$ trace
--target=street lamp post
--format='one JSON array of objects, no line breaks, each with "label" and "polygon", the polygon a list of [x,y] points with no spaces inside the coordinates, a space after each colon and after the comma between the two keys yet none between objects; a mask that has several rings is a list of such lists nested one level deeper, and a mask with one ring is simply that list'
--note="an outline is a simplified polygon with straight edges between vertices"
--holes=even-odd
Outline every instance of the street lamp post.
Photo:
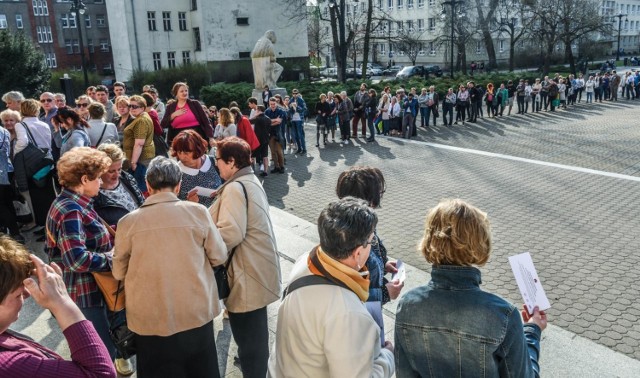
[{"label": "street lamp post", "polygon": [[451,30],[450,37],[451,41],[450,52],[450,77],[454,78],[453,68],[454,66],[453,60],[454,58],[453,48],[454,50],[454,24],[456,11],[455,10],[457,5],[461,5],[458,11],[458,18],[464,17],[465,13],[462,7],[465,1],[463,0],[449,0],[442,3],[442,9],[441,18],[444,20],[446,17],[446,13],[445,6],[450,6],[451,10]]},{"label": "street lamp post", "polygon": [[80,0],[72,0],[73,2],[70,10],[71,14],[75,19],[78,30],[79,40],[79,44],[81,60],[81,66],[83,71],[84,79],[84,88],[86,89],[89,85],[88,74],[85,59],[84,45],[82,31],[82,22],[78,16],[78,14],[83,15],[86,11],[86,7],[84,3]]},{"label": "street lamp post", "polygon": [[625,22],[629,21],[628,20],[626,14],[621,13],[617,15],[612,16],[614,17],[612,18],[618,18],[619,20],[618,31],[617,42],[616,61],[617,62],[620,58],[620,44],[621,26],[621,22],[623,17],[625,17]]}]

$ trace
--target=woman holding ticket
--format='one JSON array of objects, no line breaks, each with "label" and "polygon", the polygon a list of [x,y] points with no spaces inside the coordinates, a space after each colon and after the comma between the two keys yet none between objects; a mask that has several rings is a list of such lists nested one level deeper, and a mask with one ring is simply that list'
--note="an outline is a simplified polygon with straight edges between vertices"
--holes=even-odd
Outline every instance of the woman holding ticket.
[{"label": "woman holding ticket", "polygon": [[523,321],[517,308],[498,296],[480,289],[481,273],[475,266],[482,266],[489,260],[491,249],[491,229],[486,213],[459,199],[442,201],[427,214],[424,236],[418,249],[432,265],[431,280],[427,285],[418,287],[408,292],[400,301],[397,312],[395,333],[397,376],[433,376],[433,371],[439,376],[527,377],[539,377],[540,333],[547,327],[546,314],[536,307],[530,316],[526,310],[522,311]]},{"label": "woman holding ticket", "polygon": [[187,200],[200,203],[207,207],[212,204],[216,189],[222,184],[222,180],[216,168],[214,158],[211,156],[207,155],[208,145],[206,141],[194,130],[187,130],[179,133],[172,141],[172,156],[177,157],[182,174],[182,181],[178,198],[182,200]]}]

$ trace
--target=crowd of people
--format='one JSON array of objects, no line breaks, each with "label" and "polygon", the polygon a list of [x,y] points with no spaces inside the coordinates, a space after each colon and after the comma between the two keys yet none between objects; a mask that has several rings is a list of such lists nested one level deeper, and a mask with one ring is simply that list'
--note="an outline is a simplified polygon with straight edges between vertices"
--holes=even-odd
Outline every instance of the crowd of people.
[{"label": "crowd of people", "polygon": [[[433,267],[430,283],[407,292],[399,302],[393,341],[385,339],[382,305],[400,297],[404,283],[388,276],[398,271],[377,231],[377,213],[387,186],[379,168],[354,167],[339,175],[336,186],[337,200],[326,206],[318,218],[319,245],[296,262],[283,295],[277,243],[269,212],[268,200],[259,178],[285,171],[286,156],[306,155],[305,119],[315,118],[315,147],[338,142],[348,145],[353,137],[373,142],[378,135],[415,136],[418,117],[422,128],[436,125],[441,112],[444,126],[475,121],[486,112],[487,118],[509,115],[515,103],[519,114],[562,109],[582,101],[617,101],[620,93],[628,99],[640,98],[640,73],[619,76],[614,72],[605,75],[557,77],[484,85],[469,82],[440,95],[431,87],[376,91],[363,83],[355,94],[325,92],[311,106],[295,88],[289,96],[273,95],[267,86],[260,98],[247,99],[248,115],[235,102],[219,109],[190,98],[188,84],[177,82],[172,89],[173,98],[164,104],[153,86],[145,86],[141,94],[128,95],[124,83],[115,83],[113,101],[106,86],[90,87],[68,107],[64,95],[44,92],[37,101],[9,91],[2,98],[8,109],[0,113],[0,224],[10,237],[0,236],[0,274],[11,278],[0,283],[0,372],[35,375],[58,371],[68,375],[79,369],[92,376],[132,375],[133,363],[119,352],[109,333],[115,322],[125,322],[136,337],[138,376],[220,377],[212,319],[224,312],[239,350],[236,359],[245,377],[324,376],[431,376],[434,372],[473,375],[481,366],[493,376],[539,376],[540,335],[546,326],[546,315],[541,310],[519,312],[514,305],[480,289],[480,270],[491,254],[491,228],[485,212],[461,200],[445,200],[429,211],[419,251]],[[71,362],[9,328],[28,295],[54,314],[72,350]],[[108,271],[126,287],[126,311],[110,311],[93,275]],[[22,245],[29,230],[43,243],[50,265],[29,254]],[[280,299],[275,344],[270,352],[267,307]],[[31,209],[32,221],[20,226],[13,201],[22,201]],[[220,297],[218,274],[224,267],[231,291]],[[50,163],[34,174],[32,167],[36,155]],[[482,324],[473,320],[482,313]]]}]

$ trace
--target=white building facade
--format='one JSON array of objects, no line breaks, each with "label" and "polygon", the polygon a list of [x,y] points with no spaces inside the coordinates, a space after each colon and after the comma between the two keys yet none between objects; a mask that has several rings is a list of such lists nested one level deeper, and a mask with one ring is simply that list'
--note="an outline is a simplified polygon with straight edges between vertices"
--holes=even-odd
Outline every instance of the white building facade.
[{"label": "white building facade", "polygon": [[250,53],[256,42],[268,29],[276,32],[277,42],[274,46],[278,62],[285,67],[285,75],[288,68],[303,71],[308,70],[308,47],[306,35],[306,20],[292,20],[295,10],[288,8],[284,1],[268,0],[259,2],[246,0],[232,1],[206,0],[108,0],[107,4],[115,73],[118,80],[128,80],[135,70],[154,70],[194,62],[206,62],[210,64],[214,81],[252,81]]}]

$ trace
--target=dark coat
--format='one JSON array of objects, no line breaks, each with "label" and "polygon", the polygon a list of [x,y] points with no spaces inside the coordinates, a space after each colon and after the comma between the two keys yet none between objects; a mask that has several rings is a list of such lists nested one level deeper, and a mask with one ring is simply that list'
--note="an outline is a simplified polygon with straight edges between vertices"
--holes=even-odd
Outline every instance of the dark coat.
[{"label": "dark coat", "polygon": [[[213,138],[214,130],[209,118],[198,101],[187,99],[187,104],[192,112],[195,116],[197,120],[199,125],[203,132],[209,139]],[[164,129],[171,127],[171,114],[176,111],[177,105],[177,101],[166,106],[165,114],[161,122],[161,127]]]},{"label": "dark coat", "polygon": [[[117,225],[118,221],[125,215],[130,212],[120,204],[112,200],[102,193],[101,192],[95,197],[93,207],[98,214],[108,225]],[[122,171],[120,175],[120,182],[131,192],[138,207],[144,202],[144,198],[138,187],[134,177],[130,174],[124,171]]]}]

